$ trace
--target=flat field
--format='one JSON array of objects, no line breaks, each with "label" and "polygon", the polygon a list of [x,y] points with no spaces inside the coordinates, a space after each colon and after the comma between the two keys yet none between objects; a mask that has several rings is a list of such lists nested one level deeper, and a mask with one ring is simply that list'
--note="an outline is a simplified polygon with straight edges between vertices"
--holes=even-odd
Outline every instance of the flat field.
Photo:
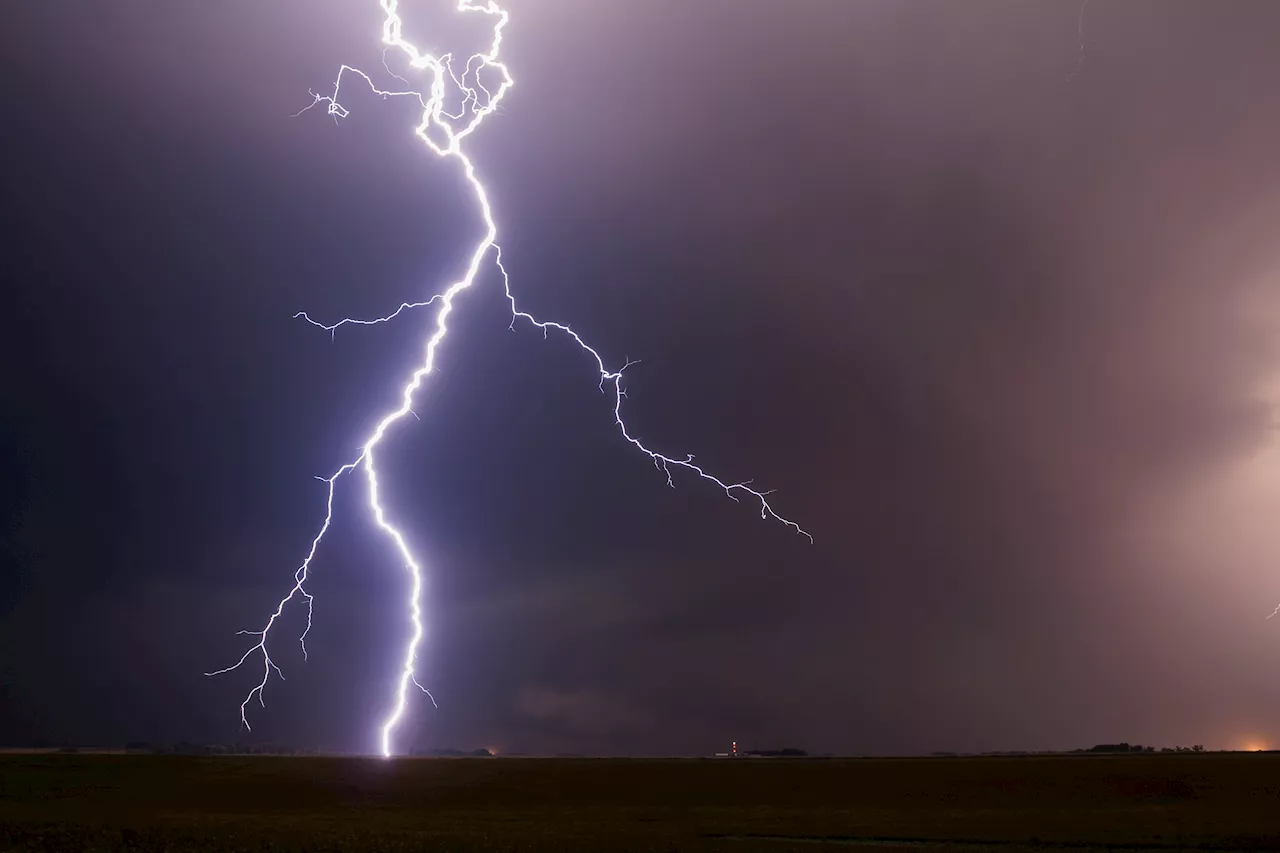
[{"label": "flat field", "polygon": [[683,850],[746,853],[823,849],[960,851],[1063,850],[1280,850],[1280,755],[1231,754],[1007,758],[650,760],[586,759],[380,759],[0,754],[0,851],[407,851],[545,851]]}]

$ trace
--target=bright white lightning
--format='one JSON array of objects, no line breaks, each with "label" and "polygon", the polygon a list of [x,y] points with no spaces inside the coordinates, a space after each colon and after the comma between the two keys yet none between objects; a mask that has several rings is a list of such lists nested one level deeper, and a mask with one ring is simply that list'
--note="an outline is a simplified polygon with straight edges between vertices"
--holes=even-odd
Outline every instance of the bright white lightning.
[{"label": "bright white lightning", "polygon": [[[264,691],[273,669],[283,679],[283,675],[266,648],[270,632],[287,604],[297,596],[307,603],[307,625],[300,638],[305,659],[305,638],[311,629],[313,598],[305,589],[312,561],[332,521],[334,491],[341,476],[362,467],[369,485],[369,504],[378,527],[392,540],[410,574],[411,588],[407,603],[413,631],[404,651],[393,708],[380,726],[380,745],[383,756],[391,756],[391,735],[406,711],[409,684],[432,696],[415,678],[416,656],[424,633],[421,605],[424,572],[399,530],[387,519],[381,500],[374,454],[389,428],[411,411],[413,396],[434,368],[438,347],[446,338],[455,297],[473,284],[485,256],[492,250],[515,321],[523,319],[548,334],[553,329],[566,335],[596,362],[602,391],[607,382],[614,388],[614,422],[627,442],[649,457],[655,466],[665,474],[668,486],[674,486],[671,467],[684,468],[717,485],[735,501],[745,494],[758,502],[762,518],[779,521],[812,541],[812,537],[793,522],[777,514],[765,499],[769,493],[750,488],[750,481],[729,483],[693,463],[694,456],[670,457],[649,449],[630,433],[620,411],[625,396],[621,376],[631,362],[616,371],[608,369],[600,355],[566,324],[541,321],[518,308],[496,239],[497,229],[486,190],[461,143],[493,112],[515,81],[498,57],[508,13],[491,0],[483,4],[459,0],[456,9],[461,12],[478,12],[495,18],[488,52],[470,56],[460,73],[455,71],[451,53],[437,57],[422,52],[404,38],[398,0],[379,0],[384,13],[382,40],[387,50],[398,50],[413,69],[430,71],[431,81],[428,97],[417,91],[380,90],[366,73],[348,65],[341,66],[331,95],[316,95],[304,112],[323,103],[335,121],[349,115],[338,99],[345,75],[358,75],[379,97],[415,97],[424,109],[415,135],[437,156],[457,159],[474,193],[485,228],[463,276],[442,293],[422,302],[401,304],[392,314],[370,320],[345,319],[328,326],[301,312],[297,316],[334,334],[340,325],[371,325],[386,322],[408,309],[440,303],[433,332],[427,342],[424,359],[403,388],[401,405],[384,416],[364,443],[359,456],[322,480],[328,491],[325,516],[307,554],[295,572],[295,582],[261,630],[239,632],[259,639],[234,665],[205,674],[218,675],[235,670],[259,654],[263,665],[262,678],[240,705],[242,725],[249,727],[245,708],[256,697],[265,708]],[[450,82],[463,100],[456,114],[444,110]],[[501,79],[493,91],[481,82],[480,73],[491,68]]]}]

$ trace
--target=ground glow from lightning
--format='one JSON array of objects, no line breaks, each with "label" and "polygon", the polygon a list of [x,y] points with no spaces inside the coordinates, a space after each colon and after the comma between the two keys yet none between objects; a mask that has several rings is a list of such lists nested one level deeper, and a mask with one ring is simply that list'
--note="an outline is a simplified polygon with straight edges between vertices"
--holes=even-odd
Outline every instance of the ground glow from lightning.
[{"label": "ground glow from lightning", "polygon": [[[512,328],[521,319],[549,336],[552,330],[567,336],[595,361],[602,389],[612,386],[614,422],[626,441],[648,457],[673,488],[672,468],[683,468],[716,485],[737,502],[744,496],[758,503],[762,519],[774,519],[813,541],[808,533],[773,510],[764,493],[751,488],[750,481],[726,482],[694,463],[694,456],[670,457],[652,450],[631,434],[622,416],[623,372],[633,361],[614,371],[608,368],[600,354],[567,325],[541,320],[518,308],[496,239],[498,232],[486,190],[461,143],[495,110],[514,82],[507,68],[498,58],[508,13],[491,0],[483,4],[460,0],[455,8],[461,13],[480,13],[494,18],[489,51],[472,55],[457,74],[451,53],[437,57],[423,52],[404,38],[398,0],[380,0],[383,19],[384,67],[387,52],[398,52],[413,70],[430,72],[429,96],[410,90],[381,90],[367,73],[347,65],[341,66],[331,95],[314,94],[313,102],[297,115],[322,105],[336,121],[349,115],[338,99],[345,79],[353,75],[364,81],[376,96],[416,98],[424,110],[415,134],[437,157],[457,159],[475,196],[486,231],[473,250],[464,275],[439,294],[421,302],[402,303],[392,314],[372,319],[346,319],[324,325],[303,312],[294,315],[333,334],[344,325],[374,325],[390,321],[406,311],[439,304],[434,330],[426,344],[424,359],[404,386],[399,407],[383,416],[362,447],[359,456],[325,478],[327,496],[325,517],[306,555],[294,573],[294,585],[280,601],[261,630],[238,632],[258,639],[235,664],[205,675],[219,675],[234,671],[252,660],[262,660],[262,676],[240,705],[241,724],[248,729],[247,706],[255,699],[265,708],[264,691],[272,673],[285,677],[266,648],[270,633],[289,602],[300,597],[307,605],[307,624],[299,639],[306,659],[306,638],[312,627],[313,597],[305,589],[313,559],[333,520],[333,500],[338,480],[357,469],[363,470],[369,487],[369,505],[377,526],[392,540],[410,575],[410,588],[406,604],[413,630],[404,650],[393,706],[379,728],[380,750],[385,757],[392,755],[392,734],[407,710],[410,683],[436,702],[416,678],[415,663],[424,632],[422,613],[423,567],[409,548],[403,534],[387,518],[381,500],[375,452],[390,427],[412,411],[412,398],[434,368],[437,350],[447,335],[455,297],[473,285],[485,257],[492,251],[512,313]],[[446,112],[445,105],[451,82],[463,100],[457,113]],[[479,76],[489,68],[501,78],[495,88],[485,87]],[[408,80],[386,70],[408,87]]]}]

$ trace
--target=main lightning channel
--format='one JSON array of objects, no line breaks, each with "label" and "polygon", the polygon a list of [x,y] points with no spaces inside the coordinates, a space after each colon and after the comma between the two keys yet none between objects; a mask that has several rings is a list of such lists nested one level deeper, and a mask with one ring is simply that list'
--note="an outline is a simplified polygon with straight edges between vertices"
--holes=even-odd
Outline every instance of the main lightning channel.
[{"label": "main lightning channel", "polygon": [[[238,632],[258,639],[235,664],[205,675],[225,675],[260,655],[263,675],[239,706],[242,725],[248,729],[247,707],[255,698],[265,707],[264,691],[273,671],[283,679],[283,674],[266,647],[272,629],[290,601],[300,597],[307,605],[307,624],[299,639],[306,658],[306,638],[312,627],[314,597],[306,591],[311,565],[333,518],[333,500],[338,480],[358,468],[364,470],[369,490],[369,505],[378,527],[391,539],[409,574],[411,587],[407,607],[413,629],[402,656],[393,707],[379,729],[381,754],[392,755],[391,736],[406,712],[410,683],[436,702],[416,678],[415,666],[424,631],[421,603],[425,573],[400,530],[388,520],[380,495],[375,453],[390,427],[412,411],[412,398],[434,368],[438,348],[447,336],[455,297],[473,285],[484,258],[492,250],[512,312],[512,329],[518,319],[526,321],[548,335],[552,329],[569,337],[593,359],[599,372],[601,391],[608,382],[614,391],[614,422],[627,442],[649,457],[673,488],[672,467],[684,468],[717,485],[735,502],[745,495],[758,502],[762,518],[777,520],[812,541],[812,537],[798,525],[773,511],[764,492],[752,488],[749,482],[726,482],[694,463],[694,456],[670,457],[650,449],[631,434],[622,416],[623,373],[634,361],[615,371],[607,368],[602,357],[568,325],[540,320],[518,308],[496,239],[498,231],[487,192],[462,144],[496,108],[515,81],[498,57],[509,14],[493,0],[481,4],[460,0],[455,8],[461,12],[478,12],[495,18],[489,51],[469,56],[460,74],[454,68],[451,53],[439,57],[423,52],[404,38],[398,0],[379,0],[384,13],[382,40],[385,52],[396,49],[413,69],[431,72],[430,92],[381,90],[364,71],[342,64],[330,95],[313,94],[313,101],[300,114],[322,104],[336,121],[350,115],[338,100],[346,75],[357,75],[378,97],[414,97],[424,109],[415,133],[436,156],[457,158],[477,201],[485,232],[473,250],[464,275],[439,294],[421,302],[403,303],[389,315],[366,320],[348,318],[327,326],[302,311],[295,315],[334,334],[342,325],[374,325],[390,321],[406,310],[439,304],[434,330],[426,343],[424,359],[403,388],[399,407],[383,416],[354,459],[320,480],[327,485],[326,511],[320,528],[294,575],[294,583],[261,630]],[[445,110],[449,82],[453,84],[462,101],[455,114]],[[490,68],[500,76],[493,90],[483,84],[480,72]]]}]

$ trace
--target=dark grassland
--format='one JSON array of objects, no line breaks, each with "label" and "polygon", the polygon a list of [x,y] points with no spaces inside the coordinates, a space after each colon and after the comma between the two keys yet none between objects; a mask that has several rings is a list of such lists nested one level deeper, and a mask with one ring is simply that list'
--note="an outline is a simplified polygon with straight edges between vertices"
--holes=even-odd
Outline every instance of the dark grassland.
[{"label": "dark grassland", "polygon": [[748,853],[794,849],[919,850],[1280,850],[1280,756],[1236,754],[1140,756],[822,760],[402,759],[44,755],[0,755],[0,851],[233,851],[517,850],[536,851],[691,850]]}]

